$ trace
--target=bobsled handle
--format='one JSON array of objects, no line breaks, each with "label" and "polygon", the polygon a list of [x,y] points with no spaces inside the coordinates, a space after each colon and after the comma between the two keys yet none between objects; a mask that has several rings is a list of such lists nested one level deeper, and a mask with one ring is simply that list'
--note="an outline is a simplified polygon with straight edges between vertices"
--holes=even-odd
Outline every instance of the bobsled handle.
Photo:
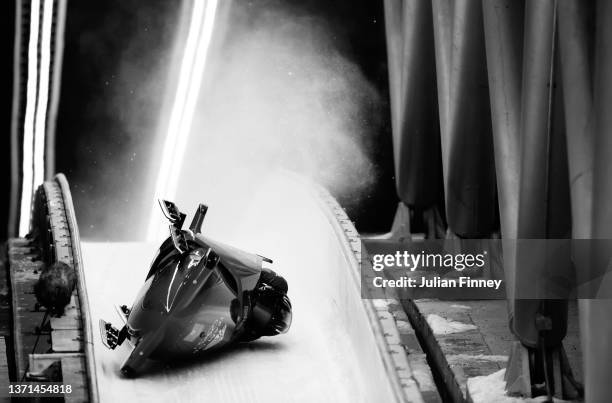
[{"label": "bobsled handle", "polygon": [[199,204],[197,209],[195,213],[189,228],[194,234],[201,233],[201,226],[202,228],[203,221],[207,212],[208,208],[207,206],[203,204]]},{"label": "bobsled handle", "polygon": [[180,253],[184,253],[188,249],[186,240],[183,232],[181,229],[183,225],[186,215],[180,211],[174,203],[169,201],[160,199],[158,200],[164,216],[170,221],[169,230],[174,246]]},{"label": "bobsled handle", "polygon": [[273,260],[264,256],[257,254],[257,256],[259,256],[264,262],[268,263],[273,264]]},{"label": "bobsled handle", "polygon": [[177,206],[172,202],[163,199],[159,199],[158,201],[164,215],[170,222],[173,226],[180,230],[182,228],[186,215],[183,213],[181,213]]}]

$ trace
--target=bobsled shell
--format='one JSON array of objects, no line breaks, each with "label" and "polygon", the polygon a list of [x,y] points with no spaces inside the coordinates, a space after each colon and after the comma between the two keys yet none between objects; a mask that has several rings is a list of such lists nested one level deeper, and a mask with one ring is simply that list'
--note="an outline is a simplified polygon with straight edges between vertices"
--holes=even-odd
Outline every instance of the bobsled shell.
[{"label": "bobsled shell", "polygon": [[213,240],[200,234],[196,234],[195,237],[198,242],[207,246],[211,247],[214,251],[219,256],[221,264],[231,272],[234,277],[240,281],[241,291],[250,291],[254,289],[260,276],[262,267],[263,259],[259,256]]}]

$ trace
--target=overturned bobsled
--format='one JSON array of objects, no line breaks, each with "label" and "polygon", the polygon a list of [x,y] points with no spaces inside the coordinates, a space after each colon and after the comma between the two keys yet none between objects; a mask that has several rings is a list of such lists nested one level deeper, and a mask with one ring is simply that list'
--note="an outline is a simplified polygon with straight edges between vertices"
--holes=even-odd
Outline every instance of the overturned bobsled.
[{"label": "overturned bobsled", "polygon": [[123,305],[118,310],[125,324],[120,330],[104,320],[100,320],[101,340],[107,348],[114,349],[126,341],[134,348],[121,367],[121,372],[126,376],[135,376],[143,371],[147,359],[166,360],[203,354],[237,342],[251,341],[263,336],[272,336],[287,332],[290,326],[292,317],[291,303],[287,295],[288,287],[286,281],[270,269],[261,267],[264,262],[273,263],[270,259],[243,251],[211,240],[200,233],[207,207],[200,204],[188,230],[182,229],[185,218],[174,203],[164,200],[159,202],[164,214],[169,221],[170,235],[161,245],[152,263],[144,284],[131,308]]}]

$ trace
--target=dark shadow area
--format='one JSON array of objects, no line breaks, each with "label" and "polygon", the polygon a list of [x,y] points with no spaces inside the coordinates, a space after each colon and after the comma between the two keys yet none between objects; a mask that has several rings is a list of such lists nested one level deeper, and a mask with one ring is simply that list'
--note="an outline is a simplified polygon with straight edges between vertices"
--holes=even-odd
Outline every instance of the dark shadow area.
[{"label": "dark shadow area", "polygon": [[281,343],[273,343],[269,341],[260,339],[252,342],[234,344],[218,350],[206,353],[183,357],[172,357],[170,362],[159,361],[155,360],[148,360],[145,368],[139,378],[147,378],[154,379],[159,376],[163,377],[169,372],[179,371],[208,365],[240,354],[258,351],[262,352],[269,351],[276,351],[284,349],[286,346]]}]

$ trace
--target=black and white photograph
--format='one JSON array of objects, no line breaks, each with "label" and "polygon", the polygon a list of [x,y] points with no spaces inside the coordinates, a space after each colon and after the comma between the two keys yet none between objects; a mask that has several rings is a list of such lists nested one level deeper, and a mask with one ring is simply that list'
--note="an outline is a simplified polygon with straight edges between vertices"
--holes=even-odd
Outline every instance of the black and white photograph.
[{"label": "black and white photograph", "polygon": [[0,401],[117,402],[300,402],[429,403],[612,402],[612,1],[600,0],[9,0],[2,2],[2,48],[7,65],[0,142]]}]

